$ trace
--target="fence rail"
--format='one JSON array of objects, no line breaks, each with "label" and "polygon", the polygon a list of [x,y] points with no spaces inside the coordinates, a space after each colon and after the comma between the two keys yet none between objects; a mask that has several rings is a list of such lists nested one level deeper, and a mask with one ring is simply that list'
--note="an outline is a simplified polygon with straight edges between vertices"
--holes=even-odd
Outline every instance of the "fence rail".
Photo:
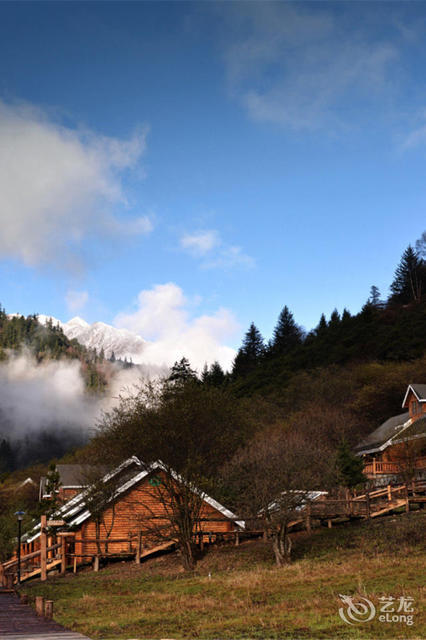
[{"label": "fence rail", "polygon": [[[176,543],[172,538],[154,547],[144,547],[144,532],[129,533],[128,537],[112,538],[77,538],[75,532],[61,531],[57,533],[60,542],[48,545],[46,516],[41,517],[40,549],[20,556],[21,576],[23,580],[38,574],[42,581],[46,580],[49,571],[55,569],[64,574],[70,563],[75,573],[77,569],[77,558],[87,558],[92,559],[95,571],[99,569],[99,562],[102,557],[134,556],[138,564],[143,557],[170,547]],[[311,520],[327,521],[330,527],[333,519],[346,518],[368,518],[388,512],[396,508],[405,506],[405,510],[409,511],[411,503],[426,501],[426,481],[415,481],[408,484],[387,487],[344,499],[327,497],[307,503],[300,511],[294,513],[294,519],[287,524],[289,529],[299,525],[305,526],[307,531],[311,531]],[[194,542],[203,548],[204,544],[228,540],[234,541],[237,546],[244,537],[266,535],[264,527],[229,531],[199,530],[194,533]],[[0,586],[11,588],[17,576],[19,558],[15,557],[0,565]],[[112,552],[110,545],[126,543],[127,547]],[[86,544],[98,545],[98,549],[86,553],[84,548]],[[82,544],[80,553],[70,543]],[[104,552],[99,548],[101,544],[105,545]]]}]

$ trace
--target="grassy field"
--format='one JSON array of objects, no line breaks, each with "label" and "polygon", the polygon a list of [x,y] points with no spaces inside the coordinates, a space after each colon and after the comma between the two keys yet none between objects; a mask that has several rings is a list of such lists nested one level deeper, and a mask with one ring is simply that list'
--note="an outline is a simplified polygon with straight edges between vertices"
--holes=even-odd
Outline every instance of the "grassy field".
[{"label": "grassy field", "polygon": [[[274,567],[269,545],[260,540],[244,542],[239,548],[227,545],[210,549],[200,561],[194,574],[188,575],[181,571],[176,553],[150,560],[139,566],[129,563],[110,565],[96,574],[88,570],[78,574],[51,578],[44,584],[33,582],[22,587],[31,599],[40,594],[54,600],[55,619],[69,628],[86,634],[91,638],[115,639],[180,638],[259,638],[327,639],[332,638],[384,639],[409,638],[424,639],[426,635],[424,612],[425,581],[424,577],[425,555],[424,541],[425,515],[420,512],[384,518],[374,521],[317,530],[310,536],[299,534],[294,538],[294,561],[290,566],[279,569]],[[372,621],[349,625],[339,617],[338,610],[342,605],[338,594],[368,597],[379,609],[381,596],[393,596],[398,606],[400,596],[413,597],[414,624],[410,626],[403,622],[380,622],[377,615]]]}]

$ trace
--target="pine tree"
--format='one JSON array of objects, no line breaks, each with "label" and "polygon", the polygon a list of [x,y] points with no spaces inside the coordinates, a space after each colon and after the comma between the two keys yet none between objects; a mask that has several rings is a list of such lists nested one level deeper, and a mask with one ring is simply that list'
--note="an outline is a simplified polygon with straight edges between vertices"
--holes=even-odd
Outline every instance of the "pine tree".
[{"label": "pine tree", "polygon": [[421,236],[416,242],[415,247],[417,255],[423,260],[426,260],[426,231],[424,231]]},{"label": "pine tree", "polygon": [[343,440],[339,446],[337,451],[336,464],[338,480],[341,485],[347,488],[352,488],[366,481],[366,478],[363,473],[364,464],[362,458],[354,454],[351,450],[346,440]]},{"label": "pine tree", "polygon": [[255,369],[265,354],[265,347],[263,338],[260,332],[252,322],[249,328],[245,335],[242,346],[240,348],[235,358],[232,373],[233,377],[245,376],[246,375]]},{"label": "pine tree", "polygon": [[378,287],[374,285],[372,285],[370,289],[370,295],[368,301],[368,303],[377,308],[381,306],[380,293],[380,291]]},{"label": "pine tree", "polygon": [[327,321],[324,314],[322,314],[320,318],[319,322],[316,328],[315,327],[315,332],[317,336],[323,335],[326,331],[328,327]]},{"label": "pine tree", "polygon": [[193,382],[198,381],[196,373],[191,367],[189,362],[187,358],[182,357],[180,361],[176,361],[171,369],[171,372],[167,380],[168,383],[172,383],[172,385],[180,385],[184,384],[188,382]]},{"label": "pine tree", "polygon": [[302,343],[302,332],[299,326],[295,323],[293,315],[286,305],[279,315],[278,321],[273,333],[273,338],[270,347],[271,354],[276,355],[282,355],[287,353]]},{"label": "pine tree", "polygon": [[329,325],[327,325],[331,328],[335,328],[339,326],[340,324],[340,317],[339,313],[337,309],[334,309],[330,317]]},{"label": "pine tree", "polygon": [[426,282],[425,263],[410,244],[403,254],[400,262],[395,272],[394,279],[390,287],[392,294],[390,298],[391,302],[406,304],[412,301],[419,301],[422,294],[422,289]]},{"label": "pine tree", "polygon": [[219,362],[215,361],[210,367],[209,376],[209,382],[212,386],[219,387],[224,383],[225,379],[225,374]]}]

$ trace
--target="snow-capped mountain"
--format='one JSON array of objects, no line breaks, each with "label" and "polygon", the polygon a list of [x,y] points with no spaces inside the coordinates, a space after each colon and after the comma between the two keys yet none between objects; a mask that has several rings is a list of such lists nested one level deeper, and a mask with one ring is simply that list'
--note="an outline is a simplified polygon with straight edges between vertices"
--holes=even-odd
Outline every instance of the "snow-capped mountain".
[{"label": "snow-capped mountain", "polygon": [[[105,357],[110,358],[113,352],[117,359],[131,359],[134,363],[138,363],[142,362],[142,353],[145,347],[148,343],[138,335],[125,329],[119,329],[102,322],[97,322],[90,324],[77,316],[65,323],[61,322],[54,318],[51,319],[54,325],[59,324],[69,339],[77,339],[80,343],[88,348],[95,348],[99,353],[103,348]],[[51,316],[39,315],[39,322],[46,323]]]}]

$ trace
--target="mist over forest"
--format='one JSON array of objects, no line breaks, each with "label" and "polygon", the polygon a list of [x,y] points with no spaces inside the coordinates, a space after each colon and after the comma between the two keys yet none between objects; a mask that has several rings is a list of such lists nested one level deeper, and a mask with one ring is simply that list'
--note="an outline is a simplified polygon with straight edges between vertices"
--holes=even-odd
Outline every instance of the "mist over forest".
[{"label": "mist over forest", "polygon": [[[318,421],[318,406],[323,405],[325,413],[334,409],[335,401],[327,390],[327,385],[341,390],[346,396],[345,420],[359,426],[353,430],[354,437],[399,410],[399,397],[404,386],[416,377],[424,379],[424,363],[422,359],[426,349],[426,268],[425,258],[426,232],[415,245],[407,248],[397,266],[388,298],[384,301],[374,284],[359,314],[351,315],[346,309],[340,314],[336,309],[327,320],[323,314],[317,326],[307,334],[299,326],[287,305],[283,307],[271,339],[267,342],[252,322],[236,355],[231,372],[225,372],[217,361],[198,374],[191,369],[191,363],[182,360],[182,375],[191,375],[202,385],[226,388],[237,397],[261,397],[276,406],[282,419],[290,419],[303,409],[306,413],[309,403],[302,389],[308,384],[311,399],[316,397],[316,413]],[[47,462],[85,444],[95,432],[97,424],[104,414],[116,405],[120,394],[132,394],[140,383],[151,375],[150,366],[135,366],[130,363],[113,360],[66,337],[61,328],[50,323],[41,325],[36,316],[8,316],[4,309],[0,309],[0,472],[8,472],[35,463]],[[382,386],[380,403],[371,391],[372,380]],[[153,372],[158,376],[158,366]]]}]

